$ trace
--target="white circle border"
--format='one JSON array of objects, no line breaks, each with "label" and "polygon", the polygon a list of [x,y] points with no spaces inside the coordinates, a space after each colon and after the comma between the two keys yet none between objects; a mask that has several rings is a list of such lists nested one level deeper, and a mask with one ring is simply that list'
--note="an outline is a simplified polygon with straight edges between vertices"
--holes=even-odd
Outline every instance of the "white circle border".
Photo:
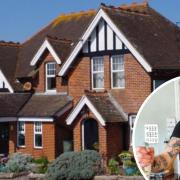
[{"label": "white circle border", "polygon": [[137,123],[137,122],[142,111],[145,106],[151,98],[155,94],[164,87],[169,84],[178,80],[180,80],[180,76],[175,78],[174,78],[170,80],[169,80],[161,85],[156,89],[153,91],[152,92],[145,100],[141,106],[137,114],[134,125],[132,139],[133,153],[138,167],[141,173],[146,180],[150,180],[149,179],[145,174],[138,162],[138,160],[136,156],[135,143],[135,136],[134,129],[136,129]]}]

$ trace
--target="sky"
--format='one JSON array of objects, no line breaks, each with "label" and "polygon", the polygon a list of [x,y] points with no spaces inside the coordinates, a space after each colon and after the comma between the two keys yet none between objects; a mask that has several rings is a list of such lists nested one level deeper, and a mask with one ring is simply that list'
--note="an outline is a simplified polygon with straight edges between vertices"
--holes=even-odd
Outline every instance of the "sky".
[{"label": "sky", "polygon": [[[117,5],[130,3],[135,2],[143,2],[143,0],[84,0],[28,0],[0,0],[0,40],[20,42],[23,42],[30,37],[35,33],[45,26],[59,15],[63,13],[76,12],[81,10],[96,9],[98,8],[101,2],[102,2],[108,5],[113,5],[117,6]],[[150,6],[155,9],[162,14],[175,23],[180,21],[180,0],[148,0]]]}]

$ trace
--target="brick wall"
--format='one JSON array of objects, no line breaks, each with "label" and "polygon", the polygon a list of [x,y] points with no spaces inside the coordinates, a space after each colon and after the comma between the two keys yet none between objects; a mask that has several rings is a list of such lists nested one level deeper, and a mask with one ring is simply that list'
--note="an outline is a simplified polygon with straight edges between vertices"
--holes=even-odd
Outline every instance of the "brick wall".
[{"label": "brick wall", "polygon": [[[43,59],[38,65],[39,69],[38,78],[37,82],[35,86],[36,86],[36,92],[45,92],[46,90],[46,81],[45,77],[46,79],[45,73],[46,75],[46,64],[49,62],[53,62],[57,63],[56,62],[50,53],[46,52],[43,57]],[[57,92],[67,92],[67,83],[64,83],[61,77],[57,76],[56,79],[56,88]],[[56,64],[57,73],[56,74],[58,75],[60,69],[60,65]]]},{"label": "brick wall", "polygon": [[32,122],[26,122],[25,125],[25,146],[24,148],[18,147],[16,146],[17,138],[17,127],[16,123],[11,123],[10,126],[10,134],[9,149],[9,153],[18,152],[28,153],[35,157],[36,158],[40,158],[38,157],[44,156],[48,157],[49,160],[51,160],[55,159],[55,148],[56,150],[55,143],[55,127],[54,123],[43,123],[42,126],[43,134],[42,139],[43,147],[42,149],[38,149],[34,148],[34,123]]},{"label": "brick wall", "polygon": [[149,75],[131,54],[127,54],[126,56],[125,54],[125,88],[121,90],[111,90],[111,92],[113,95],[123,108],[125,112],[130,113],[137,113],[140,107],[144,101],[147,96],[151,93],[152,84],[150,75]]},{"label": "brick wall", "polygon": [[[127,54],[124,56],[125,62],[125,88],[123,89],[111,89],[111,74],[110,57],[108,56],[104,56],[104,85],[105,89],[111,92],[111,93],[122,106],[126,113],[137,113],[138,110],[145,99],[151,92],[151,78],[150,76],[137,61],[131,54]],[[68,92],[74,99],[75,104],[82,96],[84,94],[84,90],[92,90],[91,73],[91,62],[89,57],[81,57],[83,58],[78,58],[72,68],[69,76],[68,87]]]},{"label": "brick wall", "polygon": [[75,151],[79,151],[82,150],[82,124],[85,119],[93,119],[97,121],[98,123],[99,141],[99,152],[105,157],[111,158],[113,155],[117,155],[124,149],[123,144],[124,137],[122,128],[123,126],[119,123],[107,123],[106,126],[102,126],[93,114],[90,111],[90,113],[82,115],[81,114],[81,113],[78,115],[73,124],[73,128],[74,144],[74,149]]},{"label": "brick wall", "polygon": [[[124,56],[125,62],[125,89],[111,89],[111,71],[110,56],[104,56],[104,89],[110,91],[111,93],[122,106],[125,112],[130,113],[136,113],[145,99],[151,92],[152,86],[151,77],[137,61],[132,54],[127,54]],[[84,93],[84,90],[92,90],[91,69],[91,61],[90,57],[82,57],[78,56],[71,68],[71,69],[68,73],[68,82],[63,80],[60,76],[56,78],[57,92],[68,92],[68,94],[74,98],[75,104],[81,98]],[[52,56],[47,51],[44,55],[43,60],[38,64],[39,68],[39,78],[36,89],[37,92],[44,92],[46,83],[45,82],[45,67],[46,63],[54,61]],[[57,65],[57,71],[58,73],[61,66]]]}]

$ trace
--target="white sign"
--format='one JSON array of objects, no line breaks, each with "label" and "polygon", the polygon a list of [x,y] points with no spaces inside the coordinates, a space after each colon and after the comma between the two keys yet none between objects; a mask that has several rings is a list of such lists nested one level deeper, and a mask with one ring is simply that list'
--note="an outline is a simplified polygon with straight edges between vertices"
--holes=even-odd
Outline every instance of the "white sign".
[{"label": "white sign", "polygon": [[156,124],[146,124],[144,125],[145,135],[145,143],[151,144],[155,144],[159,142],[158,131],[158,125]]}]

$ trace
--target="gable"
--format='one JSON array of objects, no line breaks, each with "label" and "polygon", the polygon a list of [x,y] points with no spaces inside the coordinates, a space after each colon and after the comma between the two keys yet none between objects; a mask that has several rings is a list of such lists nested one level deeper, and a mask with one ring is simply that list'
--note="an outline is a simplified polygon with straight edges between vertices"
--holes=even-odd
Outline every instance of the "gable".
[{"label": "gable", "polygon": [[0,91],[2,90],[9,89],[7,90],[11,93],[15,92],[14,91],[10,84],[6,78],[1,70],[0,71]]},{"label": "gable", "polygon": [[[112,30],[118,38],[122,41],[129,50],[135,57],[137,60],[144,68],[147,72],[151,72],[152,70],[151,66],[148,63],[144,58],[129,41],[120,30],[116,25],[105,12],[103,9],[100,9],[99,11],[91,23],[82,37],[75,47],[67,60],[63,65],[59,73],[60,76],[64,76],[66,73],[71,64],[77,56],[85,44],[92,35],[92,39],[93,38],[91,45],[91,49],[94,50],[95,50],[95,32],[93,35],[93,32],[100,21],[102,19],[107,23],[110,28],[107,33],[109,34],[109,40],[112,39]],[[109,46],[109,48],[112,48],[112,41],[111,44],[107,46]],[[87,50],[87,43],[86,45],[86,49],[84,46],[84,50]]]},{"label": "gable", "polygon": [[99,22],[96,26],[95,28],[88,39],[85,43],[83,47],[82,53],[88,53],[102,51],[122,50],[123,50],[127,49],[124,44],[119,38],[117,35],[106,21],[102,18],[101,18]]},{"label": "gable", "polygon": [[71,125],[79,113],[86,104],[88,107],[96,117],[98,121],[103,125],[101,126],[105,126],[105,121],[101,115],[93,105],[88,99],[86,96],[83,96],[79,102],[70,114],[68,118],[66,120],[67,125]]},{"label": "gable", "polygon": [[59,57],[55,51],[52,46],[47,39],[46,39],[41,46],[35,55],[30,63],[31,66],[37,65],[36,64],[39,60],[42,55],[45,51],[46,50],[48,50],[51,54],[57,63],[57,64],[61,64],[61,61]]}]

